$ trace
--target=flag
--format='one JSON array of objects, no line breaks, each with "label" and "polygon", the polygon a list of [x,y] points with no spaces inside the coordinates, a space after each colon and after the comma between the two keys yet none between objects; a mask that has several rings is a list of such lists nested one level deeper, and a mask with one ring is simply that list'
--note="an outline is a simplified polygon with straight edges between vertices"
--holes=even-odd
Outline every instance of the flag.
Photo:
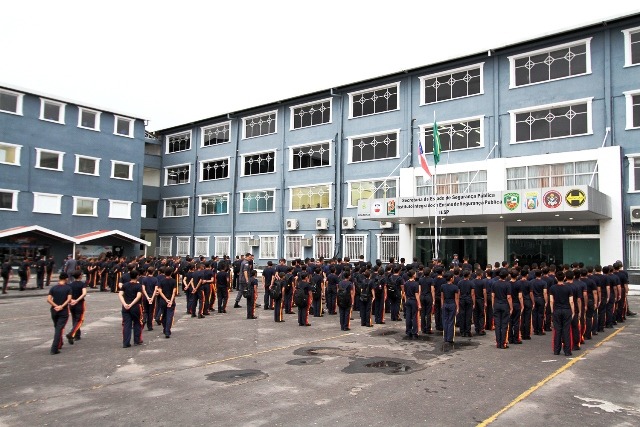
[{"label": "flag", "polygon": [[434,122],[433,135],[433,148],[434,162],[436,166],[439,163],[440,159],[441,147],[439,135],[437,122]]},{"label": "flag", "polygon": [[426,174],[427,178],[430,179],[432,175],[432,174],[428,166],[423,149],[423,147],[421,141],[419,141],[419,147],[418,145],[419,153],[419,158],[420,164],[422,168]]}]

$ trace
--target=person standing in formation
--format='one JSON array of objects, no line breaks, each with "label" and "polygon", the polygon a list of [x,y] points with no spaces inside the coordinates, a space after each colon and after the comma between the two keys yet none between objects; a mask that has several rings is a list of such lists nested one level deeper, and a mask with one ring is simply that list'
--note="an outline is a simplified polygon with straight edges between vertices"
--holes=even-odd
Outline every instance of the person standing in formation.
[{"label": "person standing in formation", "polygon": [[58,354],[63,345],[63,332],[69,317],[69,311],[68,306],[71,300],[71,288],[67,285],[68,273],[60,273],[58,285],[51,287],[47,299],[48,304],[51,306],[51,315],[54,326],[54,336],[50,352],[52,354]]},{"label": "person standing in formation", "polygon": [[142,295],[142,290],[141,285],[137,282],[138,274],[137,270],[131,270],[129,274],[129,280],[123,284],[118,293],[122,308],[123,342],[123,348],[131,347],[131,334],[133,329],[134,344],[139,345],[143,343],[142,336],[142,309],[140,302]]},{"label": "person standing in formation", "polygon": [[73,345],[75,340],[81,340],[81,327],[84,321],[86,306],[85,307],[86,302],[85,298],[87,293],[87,287],[86,283],[80,280],[82,275],[81,271],[77,270],[72,273],[73,281],[70,285],[71,291],[71,300],[69,304],[72,321],[72,329],[66,336],[70,345]]}]

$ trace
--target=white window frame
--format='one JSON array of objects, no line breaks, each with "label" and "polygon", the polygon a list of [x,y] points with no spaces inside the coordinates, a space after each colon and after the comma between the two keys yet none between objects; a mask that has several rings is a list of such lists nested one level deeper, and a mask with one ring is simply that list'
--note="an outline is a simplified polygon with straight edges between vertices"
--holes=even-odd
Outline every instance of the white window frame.
[{"label": "white window frame", "polygon": [[[36,159],[35,168],[39,169],[55,171],[63,171],[63,163],[65,152],[58,151],[39,148],[35,148],[36,152]],[[41,152],[49,153],[53,153],[58,154],[58,168],[48,168],[40,166],[41,160]]]},{"label": "white window frame", "polygon": [[[167,236],[161,236],[159,239],[158,252],[159,256],[172,256],[172,247],[173,237]],[[168,253],[165,253],[167,252],[162,250],[167,247],[166,243],[169,242],[168,247]],[[165,243],[165,245],[162,244]]]},{"label": "white window frame", "polygon": [[[227,121],[218,123],[201,127],[201,136],[200,141],[201,139],[200,148],[209,148],[218,146],[231,143],[232,137],[232,130],[231,121]],[[204,145],[205,139],[205,132],[210,128],[220,127],[225,125],[229,127],[229,141],[223,143],[210,145]]]},{"label": "white window frame", "polygon": [[[189,253],[191,249],[191,237],[189,236],[176,236],[176,255],[179,256],[184,257],[191,254]],[[187,245],[187,251],[181,251],[181,245],[183,250],[185,245],[186,247]]]},{"label": "white window frame", "polygon": [[[377,242],[377,249],[376,247],[377,254],[377,258],[384,262],[392,256],[396,259],[399,259],[399,234],[376,234]],[[395,245],[396,243],[396,253],[391,255],[384,254],[384,258],[382,253],[383,238],[392,238],[396,240]],[[390,242],[385,243],[390,245]]]},{"label": "white window frame", "polygon": [[[240,209],[239,213],[244,214],[250,214],[271,213],[276,211],[277,195],[276,188],[268,188],[264,189],[252,189],[248,190],[240,191]],[[247,212],[243,211],[243,197],[245,193],[250,192],[262,192],[273,191],[273,209],[269,211],[263,211]]]},{"label": "white window frame", "polygon": [[[352,260],[360,259],[359,258],[360,255],[364,255],[364,259],[365,263],[368,259],[367,252],[368,245],[367,247],[368,234],[342,234],[342,248],[343,258],[348,257]],[[356,240],[356,238],[362,242],[357,242],[362,244],[363,253],[351,254],[347,253],[347,240]]]},{"label": "white window frame", "polygon": [[[196,257],[203,256],[208,258],[209,256],[209,249],[210,237],[208,236],[195,236],[194,239],[194,252],[193,256]],[[199,248],[199,244],[203,244],[206,249],[204,252],[198,250]]]},{"label": "white window frame", "polygon": [[[76,154],[75,157],[75,168],[74,173],[77,174],[85,175],[90,176],[99,176],[100,164],[100,158]],[[79,171],[79,163],[81,159],[94,160],[95,164],[94,173],[90,173],[82,172]]]},{"label": "white window frame", "polygon": [[[278,235],[259,235],[260,244],[259,251],[259,259],[276,260],[278,259]],[[266,253],[262,249],[268,246],[267,240],[271,240],[273,245],[273,254]],[[272,254],[274,256],[268,256]]]},{"label": "white window frame", "polygon": [[[73,209],[72,214],[73,216],[96,217],[98,216],[97,212],[98,206],[98,198],[74,196],[73,197]],[[92,202],[92,214],[82,214],[78,213],[78,201],[88,201]]]},{"label": "white window frame", "polygon": [[[267,175],[274,174],[278,172],[277,149],[273,148],[275,149],[263,150],[259,151],[250,153],[246,153],[242,154],[240,160],[241,160],[241,164],[240,177],[251,177]],[[244,167],[245,157],[250,156],[263,154],[265,153],[273,153],[273,157],[274,171],[272,172],[261,173],[252,175],[245,175]]]},{"label": "white window frame", "polygon": [[15,96],[17,97],[16,106],[16,111],[2,110],[0,110],[0,112],[8,114],[10,114],[22,116],[23,114],[23,102],[24,94],[17,92],[5,89],[0,89],[0,93],[6,94],[11,96]]},{"label": "white window frame", "polygon": [[[400,158],[400,148],[401,144],[400,137],[400,128],[377,132],[369,133],[365,134],[355,135],[348,137],[348,164],[360,164],[364,163],[391,160]],[[392,157],[389,157],[381,159],[361,160],[363,161],[354,162],[352,156],[353,145],[354,139],[359,138],[363,138],[386,134],[390,134],[395,132],[396,136],[396,155]]]},{"label": "white window frame", "polygon": [[[289,212],[302,212],[314,210],[318,211],[321,210],[333,209],[333,193],[333,182],[327,182],[325,183],[318,183],[305,185],[291,186],[289,188]],[[322,208],[313,207],[306,209],[293,209],[293,190],[299,188],[314,187],[318,186],[327,186],[329,195],[329,207],[320,207]]]},{"label": "white window frame", "polygon": [[12,194],[12,207],[10,208],[4,208],[0,207],[0,211],[17,211],[18,201],[18,196],[19,190],[15,190],[7,189],[0,188],[0,193],[8,193]]},{"label": "white window frame", "polygon": [[[37,192],[33,192],[33,213],[37,213],[52,214],[61,215],[61,203],[62,195],[60,194],[45,193]],[[46,198],[57,199],[57,209],[53,209],[53,211],[48,211],[44,210],[39,201],[39,198]]]},{"label": "white window frame", "polygon": [[[198,216],[210,216],[229,215],[230,196],[230,192],[223,192],[221,193],[217,193],[205,194],[198,196]],[[206,197],[211,197],[213,196],[226,196],[227,198],[227,211],[224,213],[202,214],[202,199]]]},{"label": "white window frame", "polygon": [[[543,141],[559,140],[569,138],[583,137],[593,134],[593,110],[592,112],[593,97],[584,98],[541,105],[537,105],[508,111],[510,118],[510,145],[520,144],[524,144]],[[572,135],[525,141],[516,141],[516,123],[515,118],[516,114],[542,110],[550,108],[561,107],[572,104],[578,104],[581,103],[587,103],[587,132],[579,135]]]},{"label": "white window frame", "polygon": [[16,163],[4,162],[6,161],[0,161],[0,165],[1,164],[16,166],[20,166],[21,164],[20,162],[22,145],[13,144],[4,142],[0,142],[0,146],[8,147],[16,149],[15,150]]},{"label": "white window frame", "polygon": [[[215,236],[215,240],[214,255],[222,258],[225,255],[230,256],[231,248],[231,236]],[[221,246],[226,246],[227,252],[221,251]]]},{"label": "white window frame", "polygon": [[[199,161],[199,182],[203,182],[220,181],[226,179],[230,179],[231,175],[231,160],[230,156],[225,156],[227,157],[213,158]],[[227,160],[228,168],[228,176],[224,178],[211,179],[207,180],[203,180],[203,164],[205,163],[217,161],[221,161],[222,160]]]},{"label": "white window frame", "polygon": [[637,64],[632,63],[631,34],[633,33],[640,32],[640,27],[628,28],[630,29],[621,30],[624,36],[624,41],[625,61],[624,68],[636,66],[640,66],[640,62],[636,63]]},{"label": "white window frame", "polygon": [[632,96],[640,96],[640,89],[637,90],[628,91],[622,92],[625,96],[626,114],[626,119],[625,130],[640,129],[640,124],[637,126],[633,126],[633,103]]},{"label": "white window frame", "polygon": [[[419,77],[420,85],[420,106],[429,105],[463,99],[484,94],[484,61],[479,63],[448,70]],[[480,72],[480,93],[475,94],[438,101],[430,102],[427,103],[425,99],[425,80],[430,79],[437,78],[441,76],[457,73],[474,69],[479,68]]]},{"label": "white window frame", "polygon": [[[111,171],[110,178],[113,179],[132,181],[133,181],[133,168],[135,164],[130,162],[119,161],[115,160],[111,160]],[[129,178],[126,178],[116,177],[114,173],[116,164],[123,165],[128,165],[129,167]]]},{"label": "white window frame", "polygon": [[[163,209],[162,214],[163,212],[163,218],[180,218],[189,217],[190,215],[190,210],[191,208],[190,203],[191,198],[187,196],[184,196],[180,197],[175,197],[167,198],[163,199]],[[175,200],[177,199],[186,199],[187,201],[187,214],[185,215],[166,216],[166,207],[167,201],[171,200]]]},{"label": "white window frame", "polygon": [[[84,129],[96,131],[100,132],[100,118],[101,112],[96,110],[90,109],[83,107],[78,106],[78,127]],[[87,127],[82,125],[82,116],[83,112],[87,112],[95,114],[95,125],[92,129],[92,127]]]},{"label": "white window frame", "polygon": [[[313,234],[313,257],[317,259],[322,255],[326,259],[332,258],[335,254],[335,236],[332,234]],[[321,237],[324,240],[328,240],[331,248],[331,253],[323,254],[318,253],[318,242]]]},{"label": "white window frame", "polygon": [[[378,115],[400,110],[401,100],[401,88],[400,90],[401,81],[396,82],[382,85],[352,92],[348,93],[349,103],[349,114],[348,119],[356,119]],[[397,108],[394,110],[389,110],[381,112],[364,115],[356,117],[353,116],[353,98],[355,95],[359,95],[363,93],[389,88],[395,86],[396,86],[397,90]]]},{"label": "white window frame", "polygon": [[[178,164],[164,167],[164,186],[174,186],[190,184],[191,180],[192,173],[191,168],[191,164],[189,163],[184,163],[182,164]],[[188,168],[188,173],[189,177],[187,181],[188,182],[184,182],[175,184],[169,184],[168,181],[169,169],[181,167],[183,166],[187,166]]]},{"label": "white window frame", "polygon": [[[438,129],[440,130],[443,126],[462,122],[466,122],[478,120],[480,121],[480,145],[477,147],[470,147],[458,149],[446,150],[442,149],[441,153],[456,152],[470,150],[485,148],[484,138],[485,134],[484,121],[485,123],[485,118],[484,114],[479,116],[475,116],[439,122],[438,122]],[[423,148],[428,156],[432,156],[432,152],[427,154],[426,147],[432,147],[433,141],[426,142],[424,133],[426,129],[434,127],[434,123],[428,123],[419,126],[420,138]]]},{"label": "white window frame", "polygon": [[392,177],[385,177],[365,179],[347,181],[347,208],[357,208],[357,205],[351,205],[351,197],[350,199],[351,192],[351,188],[354,183],[366,182],[381,181],[395,181],[396,185],[396,196],[393,197],[399,197],[399,176],[394,176],[396,177],[390,176]]},{"label": "white window frame", "polygon": [[640,188],[635,189],[635,160],[640,158],[640,152],[627,154],[626,155],[628,163],[628,189],[627,193],[640,193]]},{"label": "white window frame", "polygon": [[[247,253],[252,253],[252,249],[250,245],[249,247],[248,241],[254,238],[250,235],[238,235],[240,236],[236,236],[235,243],[235,248],[234,252],[235,252],[234,256],[238,256],[242,255],[243,256]],[[247,249],[246,251],[240,251],[241,242],[241,240]]]},{"label": "white window frame", "polygon": [[[61,102],[48,99],[44,98],[40,98],[41,102],[40,107],[40,117],[39,115],[40,120],[46,121],[52,123],[65,124],[65,116],[66,104]],[[58,120],[46,119],[44,116],[45,104],[49,104],[58,106],[59,108]]]},{"label": "white window frame", "polygon": [[[544,48],[515,55],[508,57],[510,70],[510,78],[509,89],[514,89],[526,87],[568,79],[592,74],[591,61],[591,42],[592,38],[581,39],[558,45],[551,46]],[[577,46],[582,44],[586,44],[585,52],[586,70],[584,73],[538,82],[520,85],[516,85],[515,66],[515,61],[523,57],[541,54],[556,50]]]},{"label": "white window frame", "polygon": [[[189,151],[191,150],[193,146],[192,132],[193,131],[189,130],[187,131],[183,131],[175,133],[168,135],[165,136],[165,154],[174,154]],[[180,135],[184,135],[182,134],[188,134],[190,143],[189,144],[189,148],[185,150],[182,150],[170,152],[169,149],[169,140],[172,136],[173,137]]]},{"label": "white window frame", "polygon": [[[114,114],[114,135],[131,138],[134,138],[134,127],[135,119],[128,117],[117,115]],[[118,121],[120,120],[127,121],[129,124],[129,129],[128,134],[124,134],[118,133]]]},{"label": "white window frame", "polygon": [[[131,201],[117,200],[109,199],[109,218],[120,219],[131,219],[131,207],[133,202]],[[116,206],[122,206],[126,205],[128,210],[128,214],[123,215],[119,215],[118,216]]]},{"label": "white window frame", "polygon": [[[333,166],[333,151],[334,149],[332,140],[323,140],[310,143],[299,144],[290,146],[288,149],[289,165],[288,170],[297,172],[325,167],[329,167]],[[298,148],[311,146],[321,144],[329,144],[329,164],[324,166],[315,166],[306,168],[298,169],[293,169],[294,149]]]},{"label": "white window frame", "polygon": [[[332,98],[325,98],[323,99],[317,100],[301,104],[296,105],[289,107],[290,111],[290,126],[289,130],[294,131],[311,128],[313,127],[331,124],[333,121],[333,105]],[[306,126],[298,128],[294,128],[294,109],[316,104],[327,102],[328,100],[330,104],[330,114],[329,121],[325,123],[318,124]]]},{"label": "white window frame", "polygon": [[[278,133],[278,110],[272,110],[249,116],[243,117],[241,122],[242,128],[242,140],[258,138],[269,135],[273,135]],[[274,132],[248,137],[246,135],[246,120],[251,119],[257,117],[269,115],[270,114],[275,114],[275,128]]]},{"label": "white window frame", "polygon": [[[284,234],[284,249],[285,253],[284,256],[286,260],[300,259],[304,259],[304,248],[302,245],[302,239],[304,239],[304,234]],[[292,251],[296,253],[291,254],[288,249],[291,245],[295,247],[294,251]]]}]

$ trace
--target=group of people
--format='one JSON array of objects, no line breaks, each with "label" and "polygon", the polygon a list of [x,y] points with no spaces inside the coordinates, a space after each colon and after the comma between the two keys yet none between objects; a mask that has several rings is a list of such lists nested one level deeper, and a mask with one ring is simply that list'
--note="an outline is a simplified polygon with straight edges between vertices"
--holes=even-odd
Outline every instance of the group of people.
[{"label": "group of people", "polygon": [[[476,335],[486,335],[486,330],[495,330],[496,347],[501,349],[531,339],[531,334],[544,335],[554,327],[554,352],[569,355],[586,340],[632,315],[627,305],[628,275],[619,261],[610,266],[585,266],[579,263],[558,268],[554,265],[517,266],[504,262],[482,268],[477,264],[454,262],[447,268],[438,259],[425,266],[415,258],[412,263],[396,262],[393,258],[384,266],[379,259],[374,264],[365,262],[363,257],[353,263],[347,258],[294,260],[289,266],[284,258],[275,266],[270,260],[259,278],[253,264],[253,255],[249,253],[232,261],[228,257],[140,258],[126,262],[120,259],[105,271],[114,269],[117,280],[112,289],[119,294],[123,320],[123,347],[130,347],[132,335],[134,344],[142,344],[142,328],[153,330],[154,323],[162,326],[165,337],[170,338],[177,297],[181,291],[185,295],[187,316],[202,319],[216,311],[226,313],[231,290],[237,289],[234,308],[241,308],[240,301],[245,298],[247,319],[257,319],[259,292],[263,292],[264,310],[273,310],[274,322],[285,322],[284,314],[293,314],[296,306],[298,326],[311,326],[309,316],[338,315],[341,330],[350,331],[354,311],[358,311],[361,326],[370,327],[374,324],[385,324],[385,314],[390,314],[390,321],[404,321],[407,339],[414,339],[420,334],[434,334],[433,324],[446,343],[454,343],[456,324],[461,337],[472,337],[472,324]],[[96,269],[84,268],[78,263],[71,283],[67,285],[68,275],[62,272],[59,285],[52,288],[49,297],[56,331],[51,353],[57,353],[62,345],[62,329],[66,323],[63,311],[83,301],[87,286],[92,286],[98,276]],[[72,312],[73,329],[67,336],[70,344],[79,339],[84,310],[84,303]],[[78,280],[86,274],[86,283]]]},{"label": "group of people", "polygon": [[31,277],[31,270],[35,268],[36,274],[36,285],[38,289],[44,289],[44,287],[50,285],[52,274],[55,268],[55,259],[51,256],[40,256],[33,260],[28,257],[19,260],[15,260],[11,257],[6,257],[0,265],[0,276],[2,279],[2,294],[7,294],[9,281],[13,273],[14,267],[17,267],[17,273],[19,280],[19,291],[23,291],[27,289],[27,284]]}]

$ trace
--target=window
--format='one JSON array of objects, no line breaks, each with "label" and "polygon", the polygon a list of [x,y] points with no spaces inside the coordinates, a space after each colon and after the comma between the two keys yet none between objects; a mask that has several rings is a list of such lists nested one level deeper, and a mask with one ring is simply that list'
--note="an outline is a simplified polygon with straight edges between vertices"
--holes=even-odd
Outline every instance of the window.
[{"label": "window", "polygon": [[[109,200],[109,218],[124,219],[131,219],[131,207],[132,203],[131,201]],[[142,216],[142,217],[146,217],[146,215]]]},{"label": "window", "polygon": [[392,257],[395,259],[399,259],[399,235],[395,234],[380,234],[382,235],[377,235],[378,239],[378,249],[377,247],[378,254],[377,258],[384,261],[388,260]]},{"label": "window", "polygon": [[206,181],[230,178],[229,177],[229,167],[230,159],[228,156],[227,158],[207,160],[201,162],[201,169],[200,181]]},{"label": "window", "polygon": [[290,170],[298,170],[319,167],[330,166],[332,157],[331,142],[321,142],[321,143],[292,147],[290,149]]},{"label": "window", "polygon": [[3,89],[0,89],[0,112],[16,114],[17,115],[22,115],[23,94]]},{"label": "window", "polygon": [[165,206],[164,211],[164,217],[180,217],[189,216],[189,198],[182,198],[164,199]]},{"label": "window", "polygon": [[366,251],[366,235],[343,235],[343,257],[348,257],[351,259],[358,259],[360,255],[364,255],[367,260]]},{"label": "window", "polygon": [[133,138],[133,130],[134,120],[130,118],[123,117],[115,115],[114,118],[114,134],[116,135],[128,137]]},{"label": "window", "polygon": [[176,238],[177,244],[177,248],[176,255],[184,257],[185,256],[190,255],[191,243],[191,238],[187,236],[177,236]]},{"label": "window", "polygon": [[63,158],[65,153],[57,151],[47,150],[36,148],[36,168],[52,170],[61,171],[63,170]]},{"label": "window", "polygon": [[209,237],[207,236],[196,236],[195,239],[195,249],[194,256],[198,257],[201,256],[208,257],[209,255]]},{"label": "window", "polygon": [[276,156],[275,150],[261,153],[244,155],[242,156],[243,172],[243,176],[247,176],[271,173],[275,172]]},{"label": "window", "polygon": [[483,93],[483,63],[475,66],[451,70],[436,74],[420,77],[422,98],[421,105],[444,101],[476,95]]},{"label": "window", "polygon": [[350,103],[350,113],[349,118],[354,118],[392,111],[399,109],[399,90],[400,82],[390,85],[377,87],[363,91],[350,93],[349,95]]},{"label": "window", "polygon": [[592,133],[591,122],[591,106],[592,98],[585,100],[578,100],[556,105],[544,106],[529,110],[510,111],[511,119],[511,143],[516,143],[583,135]]},{"label": "window", "polygon": [[19,191],[15,190],[0,189],[0,210],[4,210],[15,211],[17,210],[17,200]]},{"label": "window", "polygon": [[357,207],[359,200],[371,198],[391,198],[396,197],[397,178],[389,178],[385,180],[363,181],[357,181],[349,182],[349,207]]},{"label": "window", "polygon": [[41,99],[40,119],[43,120],[57,123],[64,124],[65,118],[65,104],[59,102],[43,99]]},{"label": "window", "polygon": [[331,184],[319,184],[321,185],[298,187],[292,187],[290,190],[290,210],[317,209],[331,209]]},{"label": "window", "polygon": [[278,259],[277,255],[277,251],[278,237],[276,236],[259,236],[260,241],[260,245],[259,258],[262,259]]},{"label": "window", "polygon": [[628,192],[640,192],[640,154],[630,154],[626,157],[628,157],[629,167],[629,181]]},{"label": "window", "polygon": [[590,54],[590,43],[591,39],[587,39],[546,49],[538,50],[520,55],[509,57],[511,70],[510,87],[517,87],[587,74],[591,73]]},{"label": "window", "polygon": [[[438,123],[438,133],[440,137],[441,148],[441,152],[483,147],[483,118],[472,119],[455,122]],[[433,153],[433,125],[422,127],[421,136],[425,153]]]},{"label": "window", "polygon": [[285,243],[285,258],[289,260],[296,259],[303,259],[303,252],[302,239],[305,235],[284,235]]},{"label": "window", "polygon": [[598,189],[598,173],[596,169],[597,161],[588,161],[574,162],[507,168],[507,190],[518,190],[522,189],[582,185],[590,185],[594,188]]},{"label": "window", "polygon": [[99,167],[100,159],[86,156],[76,155],[75,174],[81,174],[97,176],[99,175]]},{"label": "window", "polygon": [[251,138],[276,133],[277,129],[276,123],[277,119],[277,111],[273,111],[268,113],[249,117],[243,118],[243,139]]},{"label": "window", "polygon": [[20,154],[22,146],[13,144],[5,143],[0,143],[0,163],[4,164],[20,166]]},{"label": "window", "polygon": [[97,206],[98,198],[89,198],[73,196],[73,215],[80,216],[97,216]]},{"label": "window", "polygon": [[625,49],[625,67],[636,65],[640,64],[640,27],[637,27],[621,31],[624,33]]},{"label": "window", "polygon": [[134,163],[123,162],[111,160],[111,164],[112,162],[111,178],[118,179],[129,180],[133,180],[133,167]]},{"label": "window", "polygon": [[219,193],[221,194],[204,195],[199,197],[200,201],[200,216],[211,215],[215,215],[228,214],[228,205],[229,193]]},{"label": "window", "polygon": [[249,240],[252,238],[249,236],[237,236],[236,239],[236,246],[235,255],[237,256],[242,255],[242,256],[246,254],[247,253],[251,253],[251,247],[249,244]]},{"label": "window", "polygon": [[180,134],[168,135],[166,138],[167,145],[167,149],[166,153],[169,154],[184,151],[191,150],[191,131],[187,132],[179,133]]},{"label": "window", "polygon": [[190,168],[190,164],[182,165],[173,166],[165,168],[165,186],[177,185],[182,184],[186,184],[190,182],[189,176]]},{"label": "window", "polygon": [[230,141],[230,122],[226,122],[226,123],[214,125],[202,128],[202,147],[207,147],[220,144],[227,143]]},{"label": "window", "polygon": [[314,246],[313,257],[316,258],[323,257],[326,259],[334,257],[334,235],[314,235]]},{"label": "window", "polygon": [[172,254],[172,237],[160,237],[159,242],[159,256],[171,256]]},{"label": "window", "polygon": [[291,130],[331,123],[332,119],[331,112],[332,103],[331,99],[324,100],[298,106],[290,107],[291,115]]},{"label": "window", "polygon": [[221,257],[226,255],[230,255],[231,250],[230,245],[230,236],[215,236],[215,255]]},{"label": "window", "polygon": [[349,162],[352,163],[369,161],[386,159],[398,157],[398,140],[399,130],[394,132],[360,136],[349,138],[350,150]]},{"label": "window", "polygon": [[61,201],[62,195],[54,194],[42,193],[38,193],[34,192],[33,195],[34,199],[33,206],[33,213],[61,214]]},{"label": "window", "polygon": [[257,190],[255,191],[241,192],[241,213],[270,212],[274,212],[274,208],[275,190]]},{"label": "window", "polygon": [[[437,187],[437,194],[471,193],[478,192],[483,192],[487,191],[487,170],[478,170],[476,171],[469,171],[454,173],[438,174],[436,183]],[[428,180],[419,175],[416,179],[416,194],[419,196],[434,195],[433,186],[433,180]]]},{"label": "window", "polygon": [[92,110],[87,109],[79,106],[78,123],[78,127],[93,130],[100,131],[100,112]]},{"label": "window", "polygon": [[640,91],[632,91],[624,93],[626,100],[626,129],[635,129],[640,128]]},{"label": "window", "polygon": [[627,239],[627,260],[625,264],[625,268],[635,270],[640,269],[640,231],[629,230],[626,235]]}]

